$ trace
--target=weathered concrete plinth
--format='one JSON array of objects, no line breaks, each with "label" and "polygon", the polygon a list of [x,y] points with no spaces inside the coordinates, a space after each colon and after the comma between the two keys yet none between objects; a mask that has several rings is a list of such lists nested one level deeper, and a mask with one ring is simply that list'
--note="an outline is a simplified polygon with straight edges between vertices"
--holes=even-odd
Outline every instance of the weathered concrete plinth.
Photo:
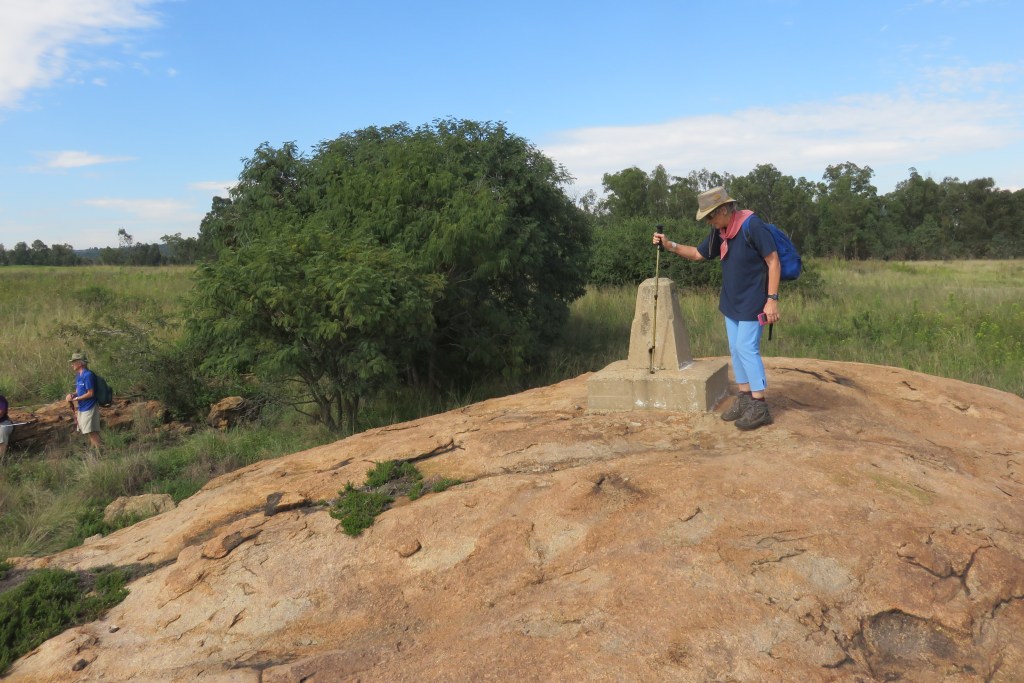
[{"label": "weathered concrete plinth", "polygon": [[710,411],[729,390],[728,364],[720,360],[694,360],[690,354],[689,338],[680,311],[675,283],[668,278],[651,278],[640,284],[631,332],[629,354],[626,360],[612,363],[588,380],[588,409],[592,411],[617,411],[657,409],[687,412]]}]

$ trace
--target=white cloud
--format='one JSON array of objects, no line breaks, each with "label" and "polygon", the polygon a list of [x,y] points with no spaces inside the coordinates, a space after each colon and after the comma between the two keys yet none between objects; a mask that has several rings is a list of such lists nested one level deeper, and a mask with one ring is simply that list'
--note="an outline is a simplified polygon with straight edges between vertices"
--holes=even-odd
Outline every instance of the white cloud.
[{"label": "white cloud", "polygon": [[188,184],[188,189],[211,193],[224,196],[237,184],[238,180],[232,180],[228,181],[201,181]]},{"label": "white cloud", "polygon": [[[92,207],[111,210],[132,216],[143,221],[163,221],[179,219],[186,219],[198,222],[196,218],[197,214],[189,203],[182,201],[170,199],[131,199],[98,198],[86,200],[82,203]],[[202,218],[201,214],[197,217]]]},{"label": "white cloud", "polygon": [[993,85],[1010,83],[1024,74],[1024,67],[1019,65],[1000,63],[967,68],[955,67],[930,68],[924,70],[925,77],[931,80],[942,93],[959,93],[967,91],[984,92],[990,89]]},{"label": "white cloud", "polygon": [[0,109],[16,106],[27,90],[49,86],[68,72],[71,49],[75,45],[108,43],[114,40],[117,32],[154,26],[157,22],[150,6],[159,0],[3,0],[0,4]]},{"label": "white cloud", "polygon": [[589,128],[561,132],[551,144],[542,145],[546,154],[566,167],[576,178],[576,190],[601,189],[601,175],[634,166],[649,172],[661,163],[670,174],[684,174],[701,168],[744,175],[759,164],[771,163],[788,175],[819,179],[827,166],[848,161],[864,166],[898,165],[902,169],[946,156],[1001,148],[1024,140],[1021,106],[991,101],[939,100],[910,96],[866,95],[825,102],[809,102],[778,108],[753,108],[717,115],[688,117],[651,125]]},{"label": "white cloud", "polygon": [[44,167],[50,169],[63,169],[78,168],[102,164],[134,161],[134,157],[120,156],[103,156],[80,151],[62,151],[42,154],[46,161]]}]

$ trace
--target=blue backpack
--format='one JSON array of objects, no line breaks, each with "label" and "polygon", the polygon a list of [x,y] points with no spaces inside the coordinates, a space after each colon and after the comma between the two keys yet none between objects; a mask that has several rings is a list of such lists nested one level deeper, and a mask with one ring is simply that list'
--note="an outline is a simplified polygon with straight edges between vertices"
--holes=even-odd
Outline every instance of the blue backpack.
[{"label": "blue backpack", "polygon": [[[796,280],[802,271],[802,260],[795,246],[787,234],[775,225],[766,222],[765,226],[771,234],[775,242],[781,268],[780,280]],[[748,221],[744,221],[742,228],[747,244],[752,247],[749,234],[746,230]]]}]

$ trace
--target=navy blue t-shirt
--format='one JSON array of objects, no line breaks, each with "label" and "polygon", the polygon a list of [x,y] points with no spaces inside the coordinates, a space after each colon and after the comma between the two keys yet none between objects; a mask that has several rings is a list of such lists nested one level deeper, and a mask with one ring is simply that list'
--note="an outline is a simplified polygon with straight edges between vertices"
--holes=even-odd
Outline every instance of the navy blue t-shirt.
[{"label": "navy blue t-shirt", "polygon": [[[736,236],[728,241],[728,249],[724,260],[719,259],[720,249],[722,239],[718,230],[714,230],[697,248],[704,258],[719,260],[722,266],[722,284],[719,309],[726,317],[738,321],[756,321],[758,314],[762,312],[767,299],[767,265],[764,259],[777,249],[773,238],[762,220],[757,215],[751,215]],[[744,232],[748,233],[750,244],[745,237]]]}]

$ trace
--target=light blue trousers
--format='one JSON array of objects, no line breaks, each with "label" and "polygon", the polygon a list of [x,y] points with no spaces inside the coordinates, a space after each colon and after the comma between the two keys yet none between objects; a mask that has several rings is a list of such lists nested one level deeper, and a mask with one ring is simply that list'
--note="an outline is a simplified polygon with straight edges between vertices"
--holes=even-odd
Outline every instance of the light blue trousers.
[{"label": "light blue trousers", "polygon": [[759,348],[762,334],[762,327],[758,321],[736,321],[725,316],[725,321],[733,367],[734,376],[737,384],[749,384],[751,391],[765,391],[767,384],[765,371]]}]

